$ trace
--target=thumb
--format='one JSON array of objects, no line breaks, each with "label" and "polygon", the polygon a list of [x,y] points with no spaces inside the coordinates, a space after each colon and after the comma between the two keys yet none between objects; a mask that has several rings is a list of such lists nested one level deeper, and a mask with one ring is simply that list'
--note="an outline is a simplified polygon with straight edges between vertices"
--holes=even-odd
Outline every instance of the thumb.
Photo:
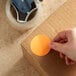
[{"label": "thumb", "polygon": [[52,42],[51,44],[51,48],[59,52],[64,53],[65,49],[64,46],[65,44],[58,43],[56,42]]}]

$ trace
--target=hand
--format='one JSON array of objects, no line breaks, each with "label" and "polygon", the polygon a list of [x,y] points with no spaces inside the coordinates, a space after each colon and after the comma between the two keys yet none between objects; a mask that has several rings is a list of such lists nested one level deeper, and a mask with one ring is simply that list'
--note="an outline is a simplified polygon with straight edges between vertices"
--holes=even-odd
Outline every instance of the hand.
[{"label": "hand", "polygon": [[76,61],[76,28],[73,29],[65,30],[61,32],[58,34],[57,35],[51,43],[51,48],[59,52],[60,52],[60,56],[61,58],[65,58],[66,63],[67,65],[72,64],[74,64]]}]

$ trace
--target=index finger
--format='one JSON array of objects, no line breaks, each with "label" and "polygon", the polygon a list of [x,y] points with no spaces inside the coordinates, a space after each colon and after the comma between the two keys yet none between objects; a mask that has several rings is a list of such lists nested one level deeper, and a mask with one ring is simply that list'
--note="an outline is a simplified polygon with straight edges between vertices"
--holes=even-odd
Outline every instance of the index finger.
[{"label": "index finger", "polygon": [[61,31],[63,32],[58,33],[54,39],[52,40],[55,42],[59,42],[59,41],[67,39],[66,35],[66,31]]}]

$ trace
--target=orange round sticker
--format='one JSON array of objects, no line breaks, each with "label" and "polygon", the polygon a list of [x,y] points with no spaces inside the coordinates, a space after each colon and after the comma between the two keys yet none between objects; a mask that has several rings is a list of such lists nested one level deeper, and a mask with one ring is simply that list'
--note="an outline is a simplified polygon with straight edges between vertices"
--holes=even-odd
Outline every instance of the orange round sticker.
[{"label": "orange round sticker", "polygon": [[31,50],[35,55],[39,56],[43,56],[47,55],[50,51],[51,47],[50,49],[50,42],[51,42],[50,38],[45,35],[40,35],[42,34],[35,36],[31,41],[30,48],[31,46]]}]

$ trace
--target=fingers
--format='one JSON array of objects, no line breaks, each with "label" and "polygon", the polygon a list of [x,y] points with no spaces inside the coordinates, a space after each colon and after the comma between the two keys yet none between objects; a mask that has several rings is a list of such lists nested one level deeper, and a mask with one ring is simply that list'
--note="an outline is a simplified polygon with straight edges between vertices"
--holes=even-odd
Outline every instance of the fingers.
[{"label": "fingers", "polygon": [[72,65],[76,63],[75,61],[71,61],[71,65]]},{"label": "fingers", "polygon": [[66,65],[70,65],[74,63],[73,61],[72,61],[66,56],[62,53],[60,53],[60,58],[65,59],[65,61]]},{"label": "fingers", "polygon": [[67,50],[65,47],[67,47],[69,43],[68,40],[69,42],[68,38],[70,37],[71,39],[71,34],[70,36],[71,31],[70,30],[67,30],[60,32],[53,40],[51,43],[51,48],[55,50],[64,54],[66,53],[64,53],[66,49]]},{"label": "fingers", "polygon": [[65,61],[67,65],[72,65],[76,63],[76,62],[70,59],[66,56],[65,57]]},{"label": "fingers", "polygon": [[59,53],[60,58],[64,58],[65,55],[63,53]]},{"label": "fingers", "polygon": [[59,55],[61,56],[59,57],[65,59],[65,63],[68,65],[71,65],[76,63],[76,62],[72,60],[66,56],[66,51],[67,51],[65,47],[63,46],[67,46],[65,44],[57,43],[58,42],[54,42],[51,44],[51,48],[52,48],[57,51],[61,53]]},{"label": "fingers", "polygon": [[54,42],[51,43],[51,48],[55,50],[64,54],[65,52],[65,48],[64,47],[65,45],[60,43]]},{"label": "fingers", "polygon": [[66,33],[66,37],[70,43],[71,39],[72,41],[73,35],[72,37],[73,33],[72,35],[72,30],[67,30]]},{"label": "fingers", "polygon": [[53,40],[54,42],[58,42],[64,39],[66,39],[66,31],[63,31],[59,33]]},{"label": "fingers", "polygon": [[[66,42],[71,40],[72,38],[72,30],[67,30],[63,31],[57,34],[55,38],[54,37],[53,42],[59,42],[64,41]],[[65,40],[66,40],[67,41],[65,41]]]},{"label": "fingers", "polygon": [[76,62],[70,59],[66,56],[64,54],[60,53],[60,58],[65,59],[66,66],[67,65],[72,65],[76,63]]},{"label": "fingers", "polygon": [[[53,39],[53,41],[51,43],[51,48],[59,52],[60,52],[60,58],[65,58],[65,61],[67,65],[70,65],[71,63],[71,65],[76,63],[76,62],[73,61],[67,57],[68,55],[68,51],[70,48],[70,44],[73,39],[74,39],[72,30],[66,30],[61,32]],[[70,56],[69,55],[69,57],[70,57]]]},{"label": "fingers", "polygon": [[71,64],[71,60],[66,56],[65,57],[65,61],[67,65],[70,65]]}]

